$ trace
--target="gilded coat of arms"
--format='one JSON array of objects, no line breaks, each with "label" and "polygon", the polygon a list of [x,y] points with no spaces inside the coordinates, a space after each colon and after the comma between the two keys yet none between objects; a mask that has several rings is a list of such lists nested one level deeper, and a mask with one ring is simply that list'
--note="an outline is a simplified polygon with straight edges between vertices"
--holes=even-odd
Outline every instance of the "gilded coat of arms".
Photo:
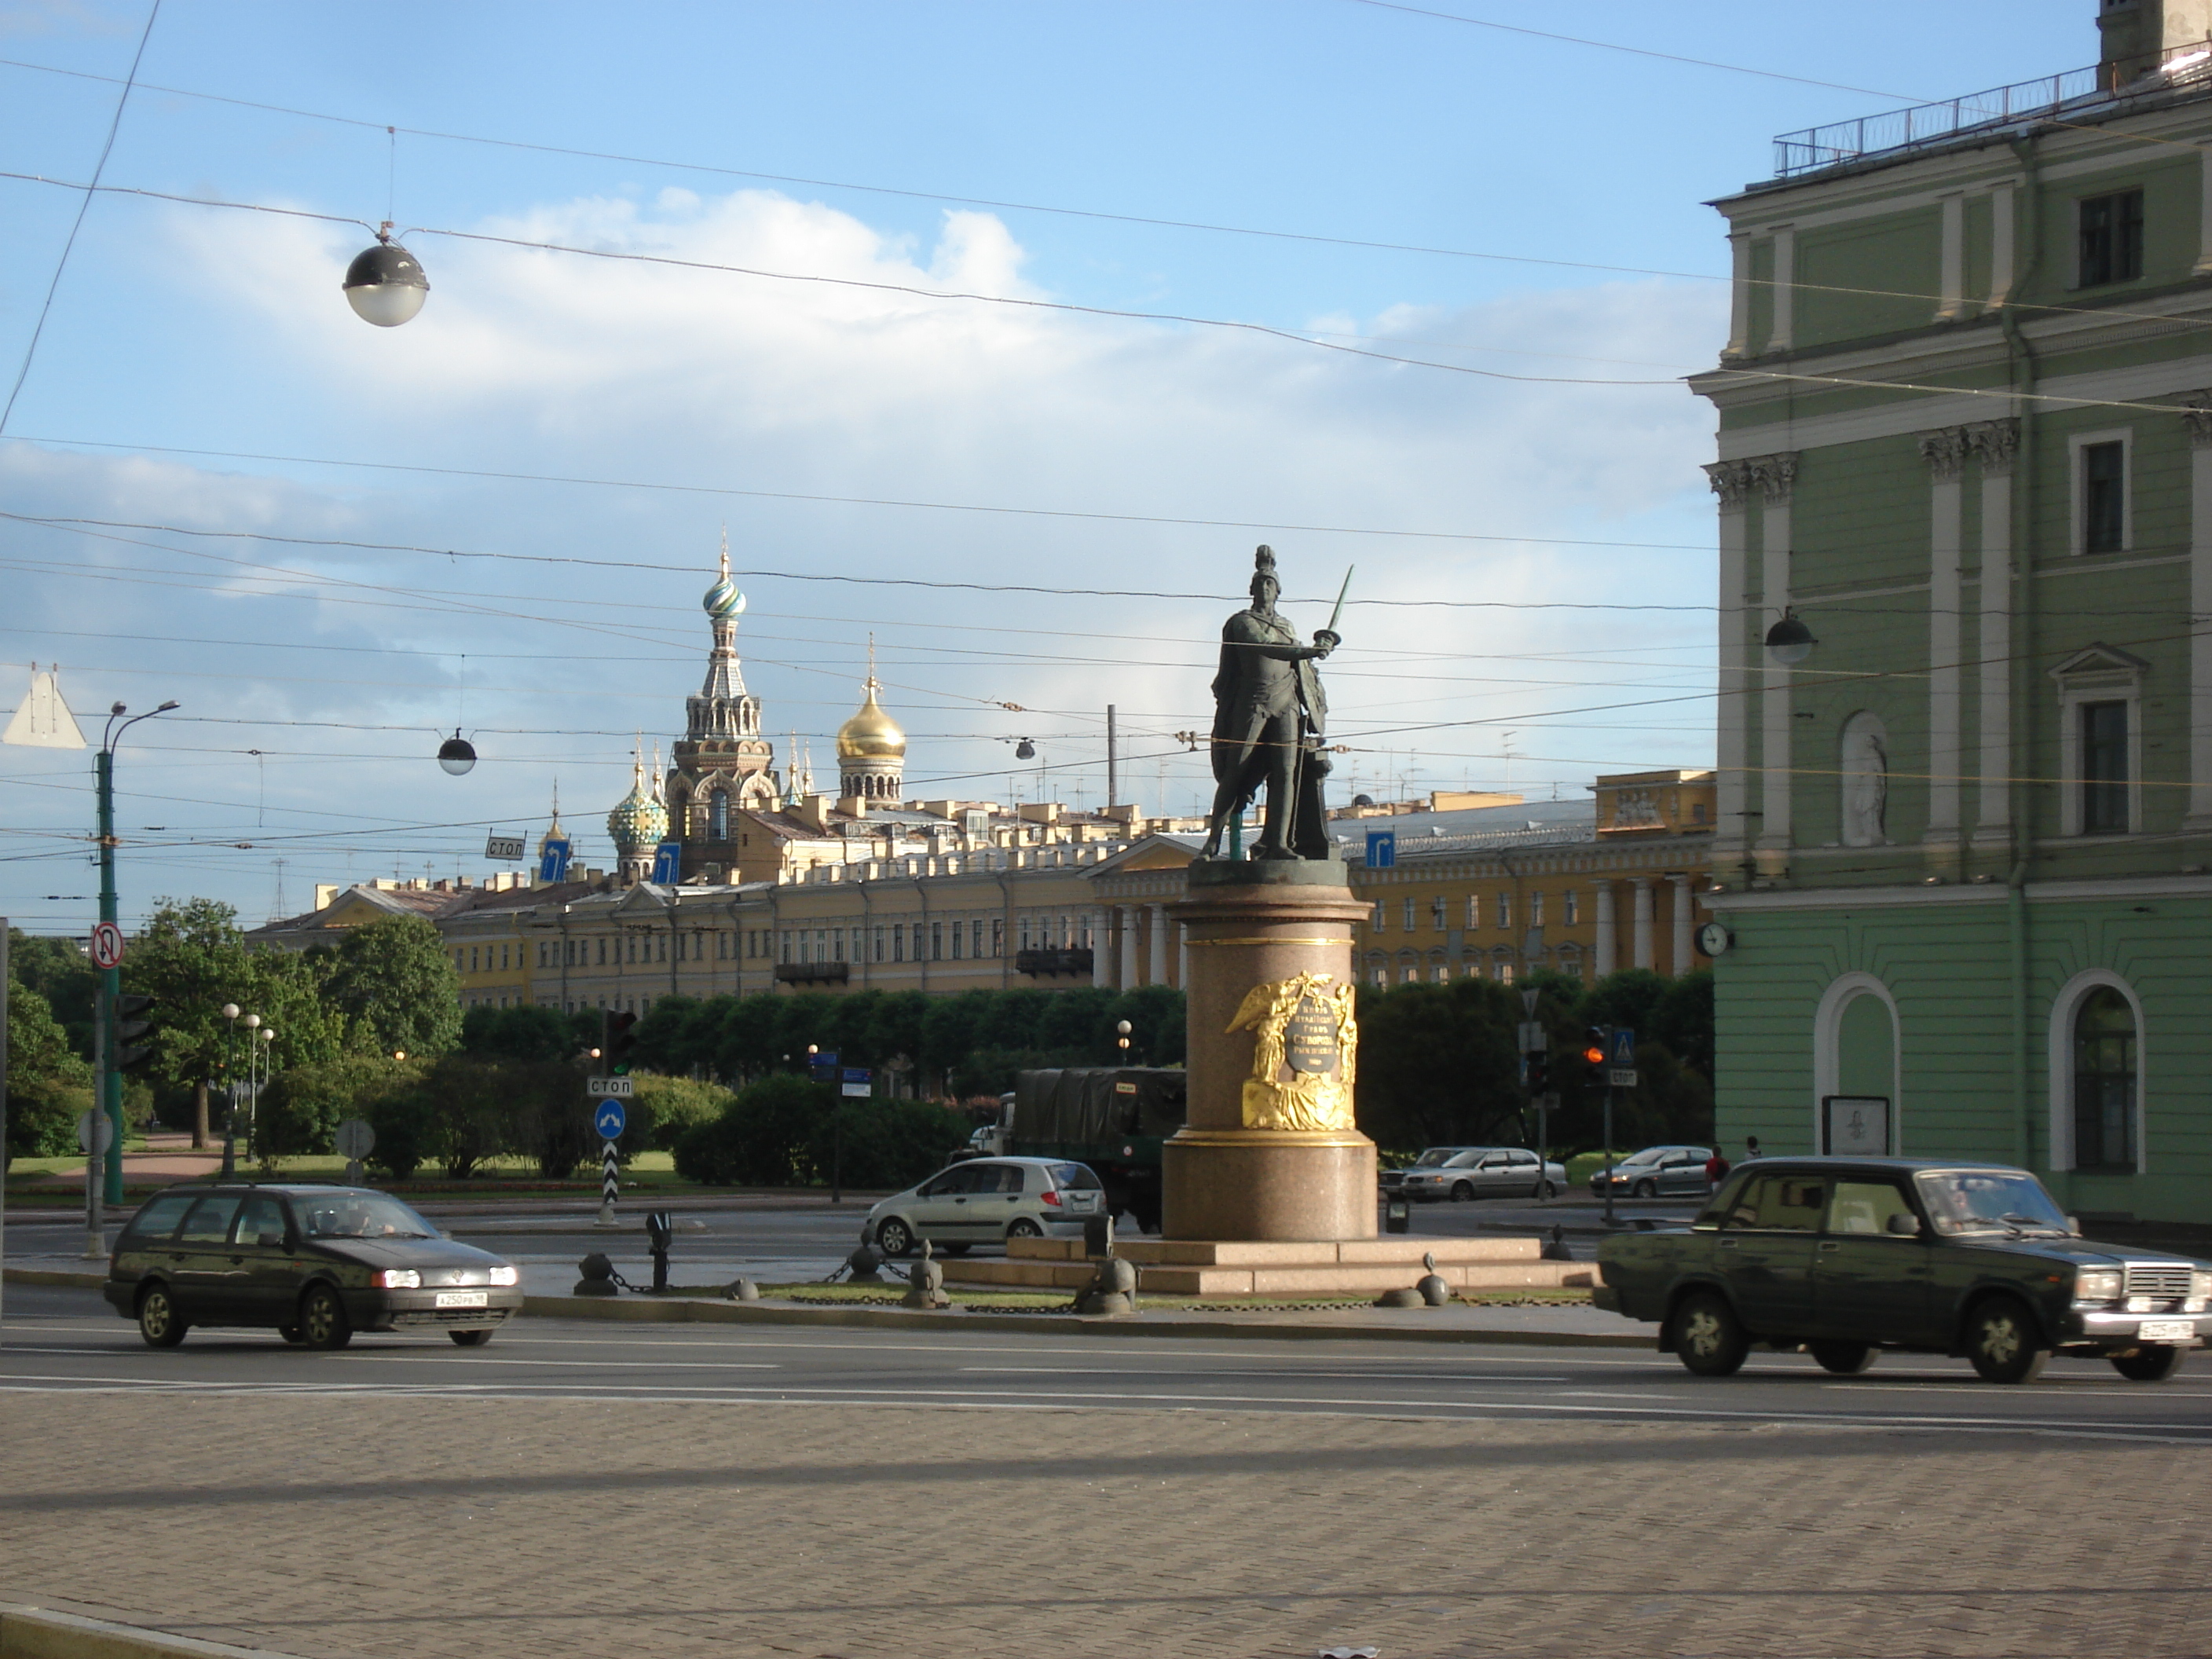
[{"label": "gilded coat of arms", "polygon": [[1355,988],[1326,973],[1309,973],[1255,987],[1248,993],[1227,1030],[1252,1030],[1255,1041],[1253,1069],[1242,1088],[1242,1121],[1246,1128],[1312,1131],[1348,1130],[1352,1127],[1357,1034],[1353,1009]]}]

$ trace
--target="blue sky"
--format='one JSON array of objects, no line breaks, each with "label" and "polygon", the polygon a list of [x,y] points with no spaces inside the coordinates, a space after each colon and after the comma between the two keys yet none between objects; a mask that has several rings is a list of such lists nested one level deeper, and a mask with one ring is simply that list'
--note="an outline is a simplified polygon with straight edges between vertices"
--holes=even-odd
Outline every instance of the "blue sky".
[{"label": "blue sky", "polygon": [[[1353,561],[1353,605],[1331,683],[1340,778],[1375,793],[1474,785],[1577,793],[1595,771],[1711,762],[1709,418],[1674,380],[1711,361],[1725,329],[1724,247],[1705,201],[1766,174],[1774,133],[2094,62],[2093,0],[1834,7],[1440,0],[1435,10],[1838,83],[1810,87],[1342,0],[1150,3],[289,6],[164,0],[105,182],[374,222],[392,209],[434,285],[423,315],[395,331],[362,325],[337,294],[362,228],[107,194],[90,207],[0,452],[0,510],[99,524],[0,526],[0,708],[54,659],[73,708],[185,706],[133,732],[120,761],[125,916],[164,894],[209,893],[257,921],[323,880],[482,872],[485,828],[537,833],[555,785],[592,862],[608,860],[603,815],[629,785],[631,733],[666,744],[703,665],[702,591],[724,524],[750,602],[740,644],[780,751],[796,732],[824,781],[873,635],[917,797],[1102,799],[1105,705],[1130,732],[1127,798],[1188,811],[1206,781],[1171,733],[1204,725],[1214,634],[1262,538],[1277,547],[1305,628]],[[84,180],[125,72],[147,12],[103,0],[0,0],[0,172]],[[87,926],[88,756],[0,750],[0,911],[40,932]],[[79,198],[52,185],[0,179],[0,370],[12,382]],[[785,279],[816,277],[1243,322],[1450,367],[1402,367],[1247,332]],[[441,230],[782,272],[775,279],[517,249]],[[1419,254],[1034,210],[1037,206],[1419,246]],[[884,579],[1223,596],[1154,599],[880,586]],[[460,781],[432,764],[436,731],[461,726],[485,759]],[[613,161],[422,136],[431,131],[643,159]],[[1643,610],[1504,609],[1595,599]]]}]

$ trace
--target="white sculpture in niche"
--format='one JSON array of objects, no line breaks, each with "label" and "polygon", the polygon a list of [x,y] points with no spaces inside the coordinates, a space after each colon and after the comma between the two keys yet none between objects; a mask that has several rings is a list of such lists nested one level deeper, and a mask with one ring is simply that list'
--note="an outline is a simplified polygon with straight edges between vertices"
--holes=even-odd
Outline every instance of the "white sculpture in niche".
[{"label": "white sculpture in niche", "polygon": [[1841,742],[1842,840],[1845,846],[1870,847],[1886,844],[1886,816],[1888,775],[1887,738],[1881,719],[1869,710],[1854,714],[1843,726]]}]

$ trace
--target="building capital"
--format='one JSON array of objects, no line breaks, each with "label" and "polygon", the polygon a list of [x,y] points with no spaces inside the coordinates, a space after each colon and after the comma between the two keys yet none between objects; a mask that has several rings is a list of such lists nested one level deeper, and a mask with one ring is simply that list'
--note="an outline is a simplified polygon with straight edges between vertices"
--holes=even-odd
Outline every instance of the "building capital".
[{"label": "building capital", "polygon": [[2191,395],[2179,411],[2192,447],[2212,447],[2212,391],[2201,391]]},{"label": "building capital", "polygon": [[1972,453],[1980,460],[1985,477],[2008,477],[2012,472],[2020,442],[2021,423],[2016,416],[1968,424],[1962,428]]},{"label": "building capital", "polygon": [[1932,478],[1942,482],[1959,477],[1972,446],[1967,427],[1955,426],[1921,433],[1917,439],[1919,453],[1930,469]]},{"label": "building capital", "polygon": [[1771,505],[1787,501],[1794,487],[1798,456],[1795,451],[1709,464],[1703,468],[1723,511],[1741,509],[1754,489]]}]

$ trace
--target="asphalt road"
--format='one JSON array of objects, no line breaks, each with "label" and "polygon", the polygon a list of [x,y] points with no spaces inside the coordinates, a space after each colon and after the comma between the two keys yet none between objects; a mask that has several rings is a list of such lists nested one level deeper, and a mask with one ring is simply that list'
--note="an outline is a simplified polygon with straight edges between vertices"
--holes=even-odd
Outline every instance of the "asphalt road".
[{"label": "asphalt road", "polygon": [[1758,1354],[1735,1379],[1692,1379],[1670,1358],[1626,1351],[1322,1340],[1293,1341],[1154,1337],[1126,1330],[1086,1338],[965,1327],[934,1332],[521,1320],[482,1350],[461,1351],[438,1336],[362,1336],[344,1352],[313,1355],[286,1347],[273,1334],[196,1331],[179,1350],[153,1352],[91,1291],[8,1286],[0,1390],[227,1395],[341,1392],[483,1398],[823,1403],[1008,1411],[1295,1412],[1395,1419],[1777,1425],[2212,1443],[2212,1357],[2166,1384],[2127,1383],[2102,1362],[2056,1360],[2038,1384],[2009,1389],[1979,1382],[1962,1361],[1889,1356],[1860,1378],[1833,1378],[1801,1355]]},{"label": "asphalt road", "polygon": [[[679,1226],[672,1251],[672,1279],[681,1285],[726,1282],[741,1273],[770,1284],[822,1279],[855,1248],[872,1197],[855,1196],[835,1206],[822,1198],[690,1198],[668,1202]],[[587,1253],[607,1253],[624,1276],[643,1283],[651,1270],[641,1221],[647,1205],[627,1200],[619,1208],[621,1227],[611,1232],[592,1226],[593,1208],[584,1203],[426,1203],[422,1206],[435,1224],[462,1239],[496,1252],[523,1267],[532,1291],[564,1289],[576,1263]],[[1584,1197],[1539,1203],[1525,1199],[1417,1205],[1411,1218],[1414,1235],[1459,1238],[1504,1226],[1534,1231],[1558,1224],[1583,1235],[1571,1240],[1578,1257],[1592,1257],[1601,1210]],[[8,1260],[46,1266],[80,1255],[85,1241],[82,1212],[28,1212],[19,1207],[7,1218]],[[1662,1200],[1617,1206],[1620,1218],[1682,1222],[1698,1207],[1693,1200]]]}]

